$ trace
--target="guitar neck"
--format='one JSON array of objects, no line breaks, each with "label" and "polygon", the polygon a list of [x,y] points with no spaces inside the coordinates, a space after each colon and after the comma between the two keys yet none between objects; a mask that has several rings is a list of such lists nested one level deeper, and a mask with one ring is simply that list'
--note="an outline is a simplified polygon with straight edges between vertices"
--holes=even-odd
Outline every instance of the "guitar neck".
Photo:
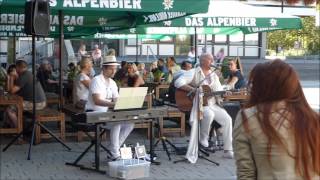
[{"label": "guitar neck", "polygon": [[[227,91],[223,91],[225,90],[221,91],[215,91],[210,93],[210,96],[219,95],[220,95],[220,96],[225,94]],[[236,90],[227,90],[233,93],[231,94],[238,93],[236,92],[240,93],[242,91]]]},{"label": "guitar neck", "polygon": [[215,92],[211,92],[210,95],[211,96],[220,95],[220,96],[225,94],[227,92],[225,91],[213,91]]}]

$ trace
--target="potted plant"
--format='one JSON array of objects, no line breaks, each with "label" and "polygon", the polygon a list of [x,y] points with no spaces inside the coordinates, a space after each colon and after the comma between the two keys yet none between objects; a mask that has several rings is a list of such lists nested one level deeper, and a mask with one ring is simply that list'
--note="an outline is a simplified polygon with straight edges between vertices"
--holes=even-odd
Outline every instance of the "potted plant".
[{"label": "potted plant", "polygon": [[158,71],[157,69],[154,73],[153,71],[154,81],[157,82],[161,82],[161,78],[163,77],[164,73],[158,69]]}]

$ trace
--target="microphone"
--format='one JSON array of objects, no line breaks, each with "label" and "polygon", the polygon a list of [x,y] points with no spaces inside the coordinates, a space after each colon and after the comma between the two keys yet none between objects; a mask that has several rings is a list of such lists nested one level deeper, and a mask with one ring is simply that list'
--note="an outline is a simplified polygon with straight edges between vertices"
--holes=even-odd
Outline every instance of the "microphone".
[{"label": "microphone", "polygon": [[212,64],[209,66],[212,67],[216,69],[217,69],[221,66]]},{"label": "microphone", "polygon": [[215,68],[216,69],[222,67],[228,67],[228,65],[224,65],[221,63],[217,63],[216,65],[212,64],[209,66]]}]

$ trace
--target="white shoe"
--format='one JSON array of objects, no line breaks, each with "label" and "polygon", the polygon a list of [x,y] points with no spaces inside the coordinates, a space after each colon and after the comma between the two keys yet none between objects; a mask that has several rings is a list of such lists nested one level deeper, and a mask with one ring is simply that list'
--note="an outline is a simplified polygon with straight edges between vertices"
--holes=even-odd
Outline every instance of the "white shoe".
[{"label": "white shoe", "polygon": [[226,151],[228,152],[224,152],[222,157],[228,159],[233,159],[234,157],[234,155],[233,151]]},{"label": "white shoe", "polygon": [[204,147],[209,147],[209,145],[208,141],[206,141],[200,140],[200,145],[202,145]]},{"label": "white shoe", "polygon": [[[146,154],[145,158],[147,161],[151,161],[151,159],[150,154]],[[153,160],[154,162],[157,158],[157,156],[153,156]]]}]

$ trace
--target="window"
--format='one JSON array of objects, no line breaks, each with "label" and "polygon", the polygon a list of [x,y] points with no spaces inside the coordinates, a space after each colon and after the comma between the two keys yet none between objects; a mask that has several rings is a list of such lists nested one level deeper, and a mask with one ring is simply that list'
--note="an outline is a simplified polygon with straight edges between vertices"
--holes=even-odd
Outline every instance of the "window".
[{"label": "window", "polygon": [[189,44],[190,42],[190,35],[177,35],[176,38],[176,44]]},{"label": "window", "polygon": [[163,37],[165,38],[158,40],[162,43],[173,43],[173,37],[167,36]]},{"label": "window", "polygon": [[145,44],[155,44],[157,41],[154,39],[142,39],[142,43]]},{"label": "window", "polygon": [[205,35],[197,35],[197,40],[198,44],[204,44],[205,42]]},{"label": "window", "polygon": [[191,36],[189,35],[177,35],[176,37],[175,54],[176,55],[187,55],[190,49]]},{"label": "window", "polygon": [[213,35],[209,34],[210,35],[206,35],[206,40],[207,44],[212,44],[213,40],[212,36],[213,38]]},{"label": "window", "polygon": [[237,45],[242,45],[244,38],[243,33],[236,33],[238,34],[231,35],[229,36],[230,42],[230,44]]},{"label": "window", "polygon": [[227,39],[227,36],[225,35],[216,35],[214,36],[215,38],[215,43],[226,43]]},{"label": "window", "polygon": [[245,35],[245,44],[248,45],[258,45],[258,37],[259,39],[258,33],[254,33],[256,34],[249,34]]},{"label": "window", "polygon": [[[127,45],[130,45],[135,46],[136,44],[136,39],[135,38],[133,39],[128,39],[127,41]],[[141,45],[141,39],[138,39],[138,45]]]}]

